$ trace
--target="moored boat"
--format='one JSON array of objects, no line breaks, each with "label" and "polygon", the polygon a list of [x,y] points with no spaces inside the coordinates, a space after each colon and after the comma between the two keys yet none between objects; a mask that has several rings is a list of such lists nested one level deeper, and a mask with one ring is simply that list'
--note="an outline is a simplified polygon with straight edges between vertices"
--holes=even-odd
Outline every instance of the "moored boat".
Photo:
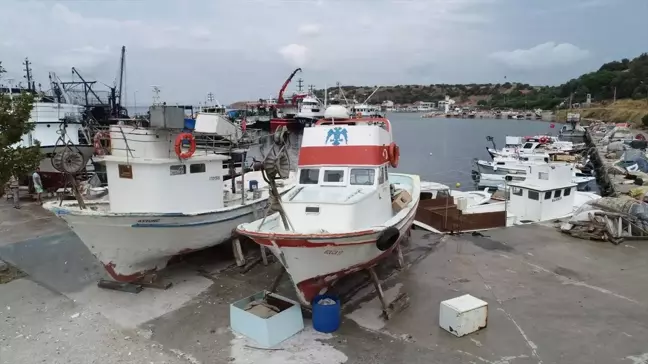
[{"label": "moored boat", "polygon": [[435,193],[422,196],[416,215],[417,225],[426,229],[437,232],[463,232],[485,230],[495,228],[547,221],[569,217],[586,202],[600,198],[597,194],[577,191],[577,184],[573,182],[574,165],[564,163],[560,164],[530,165],[524,179],[519,179],[511,175],[505,183],[505,200],[479,204],[471,203],[463,196],[452,196],[441,188]]},{"label": "moored boat", "polygon": [[[230,238],[232,230],[241,223],[253,220],[266,207],[269,194],[260,172],[251,172],[244,175],[238,189],[234,179],[231,187],[225,186],[223,162],[229,158],[205,149],[197,151],[193,135],[181,132],[184,117],[179,115],[177,122],[168,121],[173,110],[151,113],[151,128],[140,128],[124,125],[110,126],[111,154],[100,158],[106,167],[109,189],[108,198],[96,201],[51,201],[43,206],[63,218],[102,264],[113,279],[122,282],[134,282],[152,272],[164,268],[171,257],[219,244]],[[285,193],[295,185],[287,180],[277,188],[279,194]],[[154,115],[166,115],[164,122],[156,121]],[[184,140],[190,141],[189,150],[184,150]],[[198,119],[196,128],[201,130],[202,119]],[[175,144],[175,149],[168,147]],[[243,182],[249,183],[249,188]]]},{"label": "moored boat", "polygon": [[387,172],[389,166],[397,167],[400,149],[393,141],[390,121],[384,118],[350,118],[347,109],[335,104],[326,110],[324,119],[317,122],[315,126],[304,130],[298,165],[299,182],[296,188],[281,199],[281,211],[263,219],[239,225],[237,232],[270,249],[291,276],[301,302],[308,306],[317,294],[325,291],[340,278],[351,273],[372,267],[390,254],[408,234],[413,222],[420,195],[419,176]]}]

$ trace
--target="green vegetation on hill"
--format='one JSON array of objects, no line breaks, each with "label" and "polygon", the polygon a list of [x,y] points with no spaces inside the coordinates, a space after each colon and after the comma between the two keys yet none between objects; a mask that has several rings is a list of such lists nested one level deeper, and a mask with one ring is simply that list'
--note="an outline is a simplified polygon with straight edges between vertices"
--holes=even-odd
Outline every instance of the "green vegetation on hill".
[{"label": "green vegetation on hill", "polygon": [[[568,106],[570,95],[572,96],[572,103],[585,103],[587,93],[592,95],[592,101],[597,102],[614,99],[616,89],[616,99],[644,99],[648,97],[648,52],[631,60],[625,59],[604,64],[599,70],[582,75],[559,86],[533,86],[519,83],[487,84],[470,84],[406,85],[384,86],[370,99],[371,103],[379,103],[383,101],[390,100],[397,104],[411,104],[417,101],[441,101],[448,95],[458,103],[494,108],[532,109],[539,108],[547,110],[556,108],[560,105]],[[363,102],[376,87],[357,86],[342,86],[344,93],[348,99],[354,98]],[[333,87],[329,89],[329,96],[337,94],[337,88]],[[317,95],[323,97],[323,90],[318,90]]]}]

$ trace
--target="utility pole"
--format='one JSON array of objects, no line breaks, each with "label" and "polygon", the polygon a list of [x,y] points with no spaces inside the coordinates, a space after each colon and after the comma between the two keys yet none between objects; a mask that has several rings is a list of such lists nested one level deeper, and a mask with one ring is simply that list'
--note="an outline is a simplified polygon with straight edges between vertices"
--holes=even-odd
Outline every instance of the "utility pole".
[{"label": "utility pole", "polygon": [[613,105],[616,101],[616,99],[617,87],[614,87],[613,96]]},{"label": "utility pole", "polygon": [[303,80],[304,79],[300,78],[297,80],[298,86],[298,92],[302,92],[303,88]]}]

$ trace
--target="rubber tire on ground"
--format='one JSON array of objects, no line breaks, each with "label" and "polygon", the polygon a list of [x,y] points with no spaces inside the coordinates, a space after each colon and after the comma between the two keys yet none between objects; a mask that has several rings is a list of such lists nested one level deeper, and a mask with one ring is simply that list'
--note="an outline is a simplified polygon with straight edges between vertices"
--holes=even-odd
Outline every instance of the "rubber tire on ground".
[{"label": "rubber tire on ground", "polygon": [[398,229],[394,227],[389,227],[383,231],[378,238],[376,242],[376,247],[381,251],[385,251],[391,248],[398,240],[400,236],[400,233]]}]

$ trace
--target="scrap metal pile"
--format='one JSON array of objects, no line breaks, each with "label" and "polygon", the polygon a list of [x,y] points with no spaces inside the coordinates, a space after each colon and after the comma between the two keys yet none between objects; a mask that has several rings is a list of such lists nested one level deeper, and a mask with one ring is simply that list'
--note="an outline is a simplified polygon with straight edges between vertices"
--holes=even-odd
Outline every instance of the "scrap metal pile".
[{"label": "scrap metal pile", "polygon": [[586,239],[609,241],[617,245],[626,240],[641,240],[648,239],[648,204],[624,195],[623,197],[606,197],[586,203],[575,212],[569,221],[561,224],[561,231],[575,237]]}]

